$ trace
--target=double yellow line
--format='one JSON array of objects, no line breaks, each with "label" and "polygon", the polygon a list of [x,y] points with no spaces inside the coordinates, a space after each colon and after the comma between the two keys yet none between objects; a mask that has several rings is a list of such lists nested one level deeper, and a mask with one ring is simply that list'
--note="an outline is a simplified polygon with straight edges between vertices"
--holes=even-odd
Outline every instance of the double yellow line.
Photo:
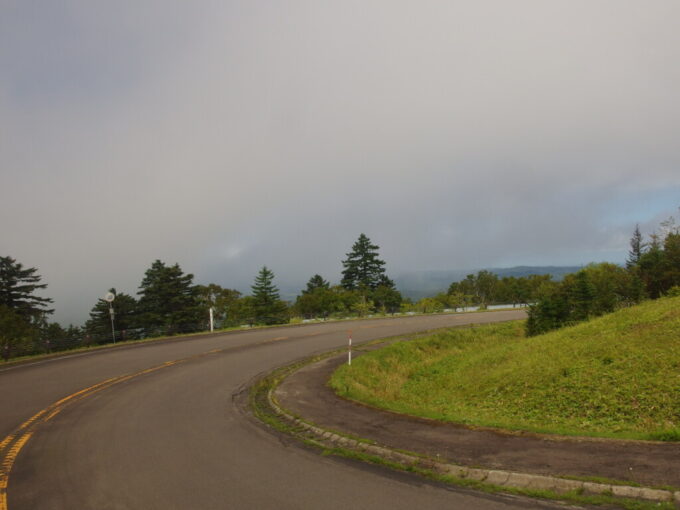
[{"label": "double yellow line", "polygon": [[10,472],[19,453],[31,437],[37,427],[49,421],[62,411],[68,405],[115,385],[139,376],[159,370],[186,360],[190,358],[172,361],[138,372],[109,379],[71,394],[54,403],[37,413],[19,426],[19,427],[0,442],[0,490],[0,510],[7,510],[7,490]]},{"label": "double yellow line", "polygon": [[[26,421],[0,442],[0,510],[8,510],[7,491],[10,472],[19,453],[34,433],[36,428],[52,419],[68,405],[90,396],[98,392],[136,377],[157,371],[179,363],[213,354],[226,352],[241,346],[235,346],[215,349],[173,361],[169,361],[153,367],[131,374],[118,376],[104,381],[71,394],[52,404],[39,412]],[[250,345],[264,345],[270,343],[289,339],[289,337],[281,336],[254,343]]]}]

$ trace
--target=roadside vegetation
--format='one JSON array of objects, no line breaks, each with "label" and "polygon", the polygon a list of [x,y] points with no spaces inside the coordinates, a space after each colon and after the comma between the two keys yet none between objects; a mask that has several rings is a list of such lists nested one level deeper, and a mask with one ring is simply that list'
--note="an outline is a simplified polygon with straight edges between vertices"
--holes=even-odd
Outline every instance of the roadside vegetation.
[{"label": "roadside vegetation", "polygon": [[606,263],[591,265],[557,282],[548,274],[502,277],[484,269],[450,285],[447,290],[414,302],[403,296],[388,276],[377,245],[362,233],[342,262],[342,280],[335,286],[318,274],[313,275],[294,301],[282,300],[273,273],[266,265],[256,275],[249,295],[214,283],[194,284],[194,275],[158,259],[146,270],[135,295],[108,289],[113,301],[96,300],[84,325],[65,327],[50,320],[52,299],[38,295],[47,287],[35,268],[27,268],[9,256],[0,257],[0,355],[4,360],[98,346],[104,344],[195,333],[209,330],[211,313],[215,330],[390,315],[484,310],[492,305],[529,307],[527,335],[535,335],[635,304],[645,299],[680,293],[680,232],[671,217],[645,242],[637,227],[631,240],[631,249],[626,267]]},{"label": "roadside vegetation", "polygon": [[[270,427],[282,433],[293,437],[301,441],[309,447],[320,450],[323,455],[343,457],[415,474],[434,481],[491,493],[502,493],[518,495],[541,499],[564,501],[570,503],[600,506],[607,508],[622,508],[627,510],[670,509],[676,508],[672,502],[664,502],[637,500],[613,496],[611,493],[597,494],[588,494],[579,490],[564,492],[496,485],[463,476],[455,476],[437,471],[433,464],[432,460],[412,452],[400,452],[412,455],[414,459],[422,459],[422,464],[417,460],[410,462],[400,461],[354,449],[350,446],[329,445],[317,435],[309,432],[307,428],[284,417],[271,404],[269,396],[285,377],[306,365],[334,355],[341,351],[334,351],[306,359],[280,368],[265,376],[250,387],[248,394],[249,407],[257,418]],[[592,477],[588,481],[599,483],[618,485],[636,485],[628,482]],[[372,445],[372,441],[350,436],[344,437]],[[395,338],[376,341],[366,344],[389,342]],[[669,491],[674,488],[663,487]]]},{"label": "roadside vegetation", "polygon": [[678,441],[680,437],[680,296],[651,301],[573,326],[527,338],[523,321],[465,329],[453,329],[409,342],[402,342],[359,357],[349,366],[343,366],[334,373],[329,385],[341,396],[397,412],[463,424],[548,433]]},{"label": "roadside vegetation", "polygon": [[117,291],[114,287],[109,290],[110,302],[100,298],[90,311],[90,318],[82,327],[70,325],[67,329],[48,319],[54,310],[48,307],[54,300],[37,296],[36,292],[46,288],[35,268],[26,268],[10,256],[0,257],[0,356],[5,360],[75,349],[90,348],[107,343],[132,341],[205,331],[210,328],[209,318],[212,314],[214,328],[218,330],[299,323],[305,318],[347,318],[399,312],[403,299],[393,282],[386,274],[384,261],[378,257],[378,248],[362,233],[344,260],[341,285],[332,286],[319,275],[313,275],[294,304],[282,300],[274,280],[275,274],[265,266],[256,275],[249,295],[216,284],[196,285],[192,274],[185,273],[178,264],[170,265],[160,260],[154,261],[145,273],[135,296]]},{"label": "roadside vegetation", "polygon": [[680,228],[672,217],[660,224],[660,230],[649,236],[649,240],[645,241],[637,225],[630,241],[630,249],[625,268],[609,263],[594,264],[564,278],[562,282],[546,284],[539,289],[536,301],[530,309],[527,325],[527,335],[534,335],[576,323],[638,303],[644,299],[656,299],[665,295],[680,295]]}]

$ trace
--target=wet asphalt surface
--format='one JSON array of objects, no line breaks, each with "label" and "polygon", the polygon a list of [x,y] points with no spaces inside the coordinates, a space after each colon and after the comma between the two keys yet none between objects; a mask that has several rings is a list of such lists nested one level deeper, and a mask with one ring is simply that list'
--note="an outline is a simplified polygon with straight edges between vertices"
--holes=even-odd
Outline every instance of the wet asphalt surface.
[{"label": "wet asphalt surface", "polygon": [[83,389],[112,378],[121,378],[98,390],[67,401],[42,424],[38,419],[12,463],[6,496],[9,510],[64,509],[229,509],[464,508],[475,509],[564,508],[561,504],[545,503],[511,496],[491,495],[450,487],[358,462],[322,456],[265,428],[234,403],[233,397],[258,375],[306,356],[346,345],[349,328],[355,343],[433,328],[520,318],[520,311],[384,319],[259,330],[151,343],[41,361],[20,366],[0,368],[0,437],[4,437],[41,410]]}]

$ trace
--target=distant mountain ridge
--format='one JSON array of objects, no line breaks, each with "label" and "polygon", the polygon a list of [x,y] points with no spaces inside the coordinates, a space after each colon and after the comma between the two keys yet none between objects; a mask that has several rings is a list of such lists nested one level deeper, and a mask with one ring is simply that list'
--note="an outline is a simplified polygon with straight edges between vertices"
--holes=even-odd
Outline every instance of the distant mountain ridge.
[{"label": "distant mountain ridge", "polygon": [[485,269],[501,277],[523,277],[533,275],[540,275],[551,274],[555,280],[560,280],[567,274],[580,270],[583,266],[516,266],[508,268],[489,268],[461,270],[429,270],[406,272],[394,278],[395,284],[405,297],[416,299],[434,295],[440,292],[446,292],[451,282],[463,280],[468,274],[475,274],[480,270]]},{"label": "distant mountain ridge", "polygon": [[[551,274],[555,280],[561,280],[564,275],[580,270],[583,266],[516,266],[508,268],[489,268],[458,270],[428,270],[404,272],[393,278],[397,288],[404,296],[413,299],[418,299],[435,295],[439,292],[446,292],[451,282],[463,280],[468,274],[475,274],[480,270],[485,269],[494,273],[501,277],[519,277],[533,275]],[[302,282],[280,280],[276,279],[275,283],[279,289],[281,298],[290,302],[294,302],[301,291],[306,285],[306,281]],[[250,294],[250,287],[243,286],[240,290],[245,295]],[[333,285],[340,283],[331,281]],[[391,272],[387,275],[392,277]]]}]

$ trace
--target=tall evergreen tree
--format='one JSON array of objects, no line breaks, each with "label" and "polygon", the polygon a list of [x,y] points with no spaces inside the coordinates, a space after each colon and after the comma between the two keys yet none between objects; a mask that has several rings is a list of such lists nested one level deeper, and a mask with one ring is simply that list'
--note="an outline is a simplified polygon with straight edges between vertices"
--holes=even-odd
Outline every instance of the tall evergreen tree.
[{"label": "tall evergreen tree", "polygon": [[195,331],[203,328],[208,319],[202,315],[196,288],[193,284],[193,274],[184,274],[179,265],[167,266],[160,260],[156,260],[146,272],[139,288],[139,324],[152,334],[173,334],[179,332]]},{"label": "tall evergreen tree", "polygon": [[630,248],[627,261],[626,262],[626,267],[630,268],[634,267],[638,265],[643,252],[644,248],[643,238],[637,223],[635,229],[630,241]]},{"label": "tall evergreen tree", "polygon": [[342,272],[343,276],[341,283],[344,288],[349,290],[362,289],[368,289],[372,290],[376,288],[381,284],[382,278],[385,274],[384,261],[378,258],[378,252],[379,246],[372,244],[370,240],[363,232],[353,246],[351,252],[347,254],[347,259],[342,262],[344,269]]},{"label": "tall evergreen tree", "polygon": [[46,314],[50,314],[54,311],[45,307],[54,301],[50,298],[46,298],[33,295],[37,290],[44,289],[48,285],[39,283],[41,279],[36,268],[25,268],[13,258],[8,257],[0,257],[0,305],[4,305],[26,319],[35,321]]},{"label": "tall evergreen tree", "polygon": [[287,307],[285,303],[280,300],[278,288],[273,283],[274,273],[265,266],[264,266],[258,274],[252,287],[253,306],[255,315],[255,321],[259,323],[268,324],[280,324],[287,322]]}]

